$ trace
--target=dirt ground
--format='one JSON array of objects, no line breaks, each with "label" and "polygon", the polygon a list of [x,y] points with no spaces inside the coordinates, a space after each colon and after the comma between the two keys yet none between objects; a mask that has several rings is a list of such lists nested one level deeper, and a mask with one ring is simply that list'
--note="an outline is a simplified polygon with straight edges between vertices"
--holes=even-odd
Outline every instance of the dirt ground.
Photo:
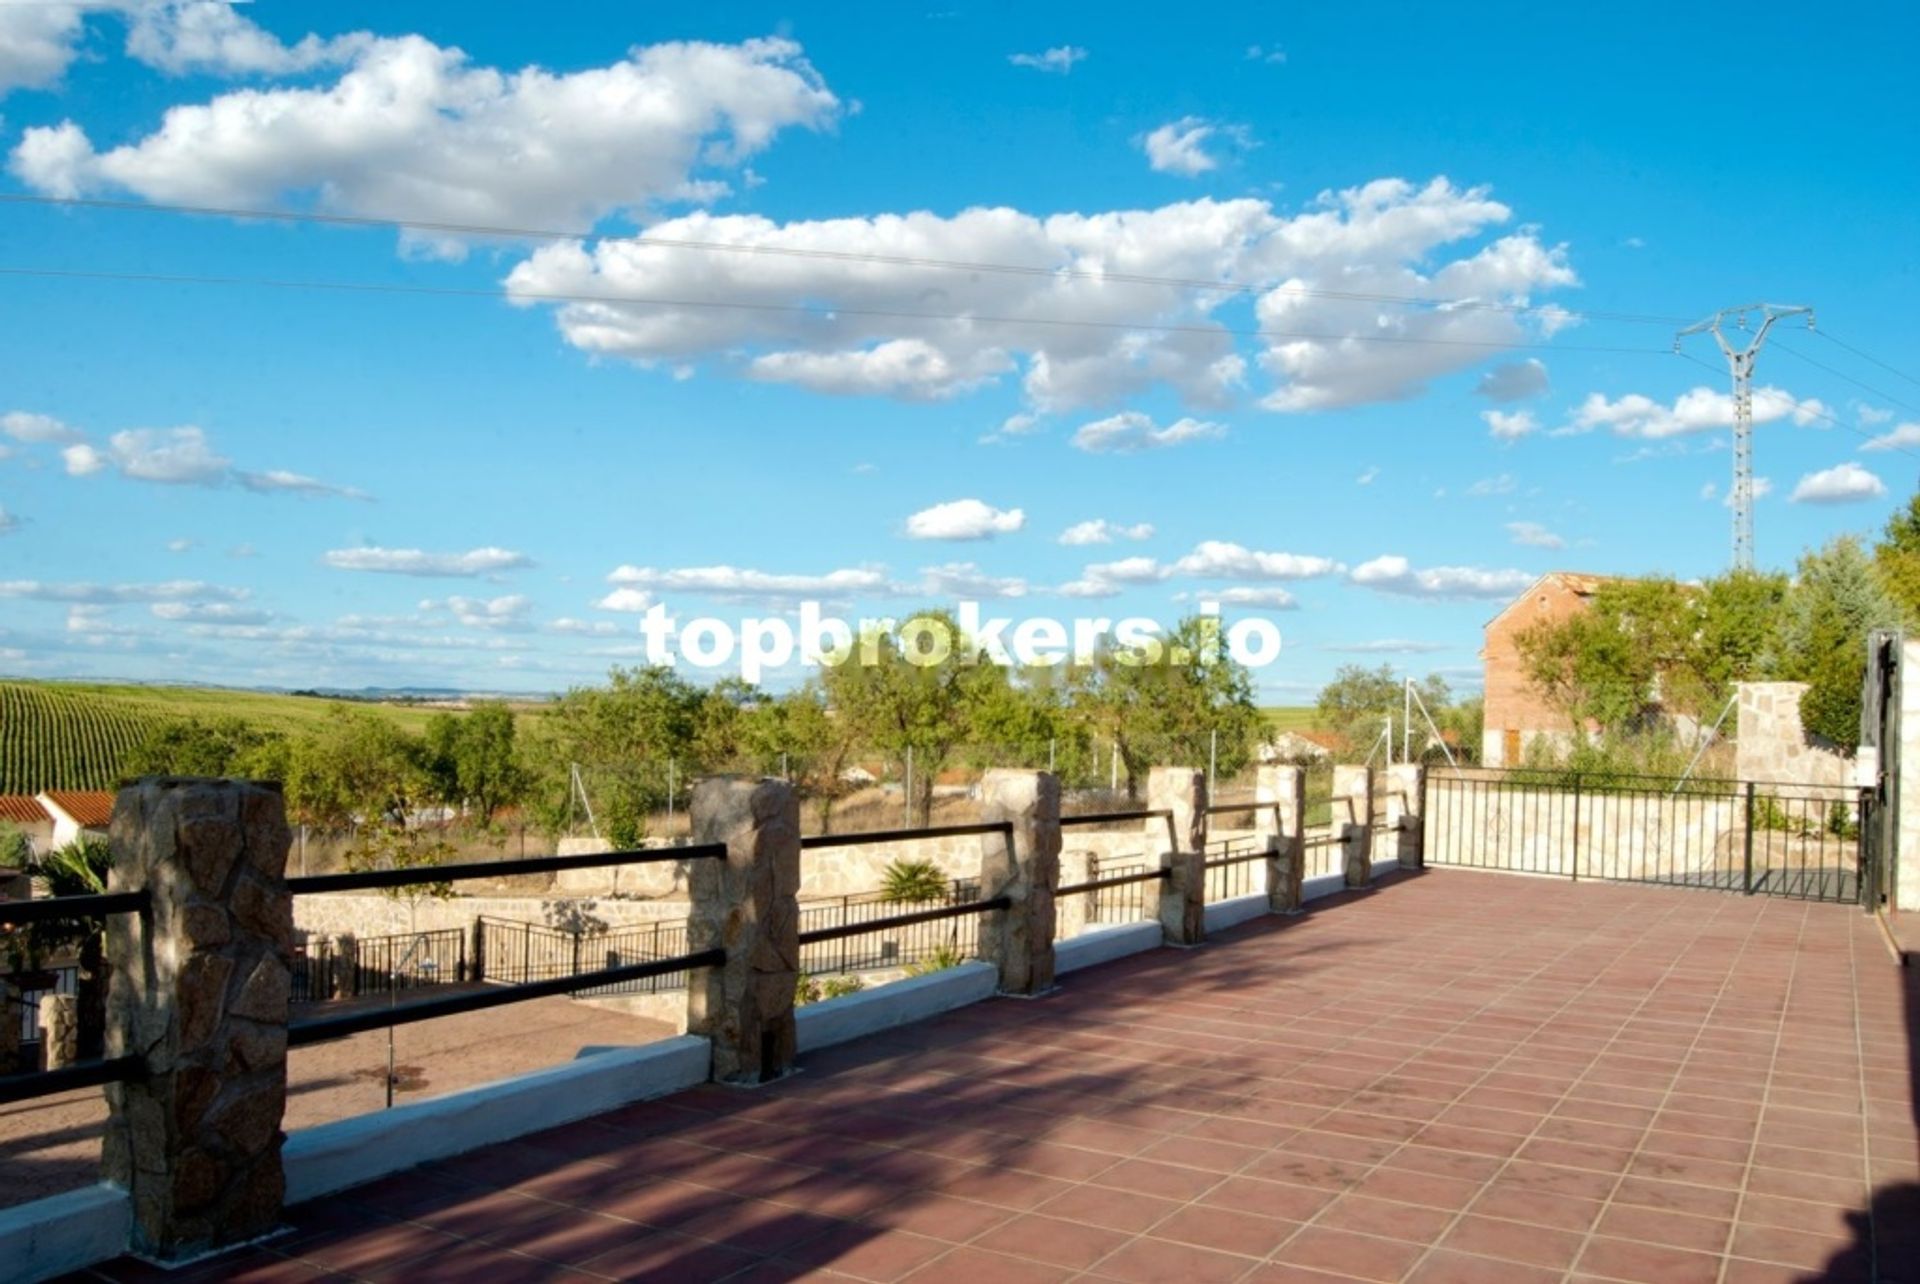
[{"label": "dirt ground", "polygon": [[[397,1105],[572,1060],[585,1048],[647,1043],[674,1034],[669,1026],[557,997],[407,1025],[394,1029]],[[91,1184],[97,1180],[101,1133],[106,1113],[102,1090],[91,1089],[0,1107],[0,1208]],[[288,1131],[384,1109],[387,1031],[373,1031],[343,1040],[294,1050],[290,1055],[289,1094],[285,1125]]]}]

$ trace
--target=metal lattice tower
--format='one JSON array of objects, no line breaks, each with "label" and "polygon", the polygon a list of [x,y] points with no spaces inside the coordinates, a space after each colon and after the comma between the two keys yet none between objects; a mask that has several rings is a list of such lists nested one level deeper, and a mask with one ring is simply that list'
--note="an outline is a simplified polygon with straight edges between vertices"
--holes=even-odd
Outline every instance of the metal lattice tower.
[{"label": "metal lattice tower", "polygon": [[[1731,375],[1734,419],[1732,493],[1732,569],[1752,570],[1754,547],[1752,512],[1753,490],[1752,461],[1752,375],[1756,359],[1774,322],[1791,316],[1806,315],[1809,330],[1815,325],[1812,307],[1754,304],[1723,309],[1702,321],[1677,332],[1674,352],[1679,353],[1684,337],[1701,332],[1711,332],[1728,362]],[[1759,316],[1759,325],[1744,348],[1735,348],[1723,331],[1723,325],[1731,318],[1739,331],[1747,332],[1749,315]]]}]

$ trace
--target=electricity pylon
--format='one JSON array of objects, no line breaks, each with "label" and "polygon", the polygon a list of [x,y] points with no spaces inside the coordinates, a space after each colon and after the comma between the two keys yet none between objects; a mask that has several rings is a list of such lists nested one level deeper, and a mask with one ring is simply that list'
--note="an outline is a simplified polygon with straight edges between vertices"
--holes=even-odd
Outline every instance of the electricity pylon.
[{"label": "electricity pylon", "polygon": [[[1805,314],[1809,330],[1815,325],[1811,306],[1783,306],[1763,303],[1723,309],[1704,320],[1677,332],[1674,350],[1680,352],[1682,339],[1691,334],[1711,332],[1728,362],[1731,374],[1734,416],[1733,469],[1731,500],[1733,529],[1732,567],[1736,570],[1753,569],[1752,393],[1751,380],[1756,358],[1776,320]],[[1749,314],[1757,314],[1760,320],[1750,342],[1743,348],[1733,347],[1723,332],[1723,324],[1732,318],[1740,331],[1747,331]]]}]

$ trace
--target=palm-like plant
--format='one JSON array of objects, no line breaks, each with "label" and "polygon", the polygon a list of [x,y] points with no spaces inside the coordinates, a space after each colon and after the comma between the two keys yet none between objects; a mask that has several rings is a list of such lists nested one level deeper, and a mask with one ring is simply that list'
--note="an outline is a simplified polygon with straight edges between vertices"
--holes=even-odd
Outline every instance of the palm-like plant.
[{"label": "palm-like plant", "polygon": [[929,860],[895,860],[883,871],[881,891],[887,900],[907,904],[924,904],[942,899],[949,891],[948,879],[941,869]]},{"label": "palm-like plant", "polygon": [[[78,973],[79,1052],[82,1057],[98,1056],[104,1044],[107,968],[105,956],[105,920],[91,915],[37,922],[8,934],[6,938],[10,964],[17,970],[38,971],[48,960],[70,953],[75,957]],[[50,898],[105,893],[113,860],[109,844],[97,838],[86,838],[53,850],[27,863],[29,876],[44,884]]]}]

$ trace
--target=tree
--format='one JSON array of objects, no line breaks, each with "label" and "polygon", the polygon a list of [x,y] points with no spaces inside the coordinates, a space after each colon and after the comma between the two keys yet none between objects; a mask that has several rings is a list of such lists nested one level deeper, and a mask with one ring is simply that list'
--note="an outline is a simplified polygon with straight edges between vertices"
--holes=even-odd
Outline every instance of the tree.
[{"label": "tree", "polygon": [[1907,619],[1920,619],[1920,490],[1902,508],[1890,516],[1880,542],[1874,547],[1873,556],[1879,577],[1889,596]]},{"label": "tree", "polygon": [[668,762],[677,760],[687,767],[704,693],[666,666],[613,668],[604,687],[574,687],[560,697],[540,722],[541,734],[533,752],[539,765],[538,808],[543,824],[556,832],[571,823],[571,767],[578,765],[605,838],[621,848],[633,846],[644,836],[647,816],[666,802]]},{"label": "tree", "polygon": [[1249,762],[1265,722],[1253,702],[1250,673],[1227,654],[1219,639],[1217,618],[1196,616],[1181,621],[1165,638],[1130,646],[1104,645],[1089,663],[1073,670],[1071,706],[1075,718],[1088,734],[1111,743],[1121,758],[1129,798],[1137,798],[1141,775],[1153,762],[1205,764],[1216,749],[1219,773],[1232,776]]},{"label": "tree", "polygon": [[126,776],[161,775],[262,778],[260,769],[277,763],[276,751],[286,738],[281,733],[257,727],[236,716],[206,720],[190,718],[167,721],[149,729],[124,758],[120,770]]},{"label": "tree", "polygon": [[385,824],[406,828],[415,810],[433,796],[432,778],[423,766],[423,746],[391,721],[372,712],[333,705],[323,726],[296,741],[287,756],[284,779],[289,810],[297,821],[324,830],[343,830],[357,824]]},{"label": "tree", "polygon": [[[973,734],[975,712],[985,693],[1009,681],[1004,669],[983,659],[974,641],[964,636],[949,615],[932,610],[911,617],[898,630],[869,629],[842,662],[825,668],[821,679],[832,707],[864,743],[888,754],[913,757],[914,773],[909,806],[920,824],[930,824],[934,781],[956,749]],[[935,639],[944,631],[944,654]]]},{"label": "tree", "polygon": [[823,683],[816,679],[777,698],[759,703],[744,715],[739,734],[744,753],[768,772],[782,770],[803,796],[817,800],[819,832],[830,833],[832,806],[849,790],[843,775],[853,756],[857,739],[849,721],[829,711]]},{"label": "tree", "polygon": [[1795,584],[1788,595],[1779,630],[1780,675],[1810,684],[1801,701],[1802,728],[1849,752],[1858,743],[1866,636],[1875,628],[1901,628],[1909,618],[1883,584],[1874,563],[1855,537],[1841,536],[1801,558]]},{"label": "tree", "polygon": [[[347,869],[354,872],[429,869],[444,864],[454,851],[451,844],[442,839],[427,840],[399,825],[383,823],[363,828],[345,858]],[[448,900],[455,893],[452,884],[446,881],[430,881],[379,889],[381,896],[407,904],[410,935],[416,930],[417,907],[422,900]]]},{"label": "tree", "polygon": [[[451,796],[445,801],[474,808],[482,825],[490,825],[498,809],[520,802],[527,790],[527,774],[517,750],[515,717],[503,701],[481,701],[447,730],[436,731],[437,718],[429,724],[426,737],[427,756],[436,779],[451,781]],[[436,738],[447,743],[436,745]]]}]

